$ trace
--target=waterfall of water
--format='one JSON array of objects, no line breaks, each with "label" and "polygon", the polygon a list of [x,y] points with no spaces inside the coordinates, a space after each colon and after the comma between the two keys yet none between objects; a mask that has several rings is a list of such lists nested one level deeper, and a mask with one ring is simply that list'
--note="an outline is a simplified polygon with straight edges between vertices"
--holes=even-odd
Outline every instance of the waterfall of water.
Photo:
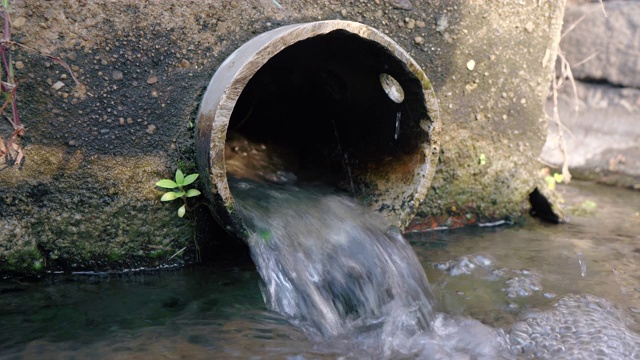
[{"label": "waterfall of water", "polygon": [[249,241],[253,257],[263,281],[262,290],[267,306],[285,316],[313,339],[359,343],[375,357],[409,357],[453,359],[460,355],[473,353],[476,358],[493,359],[501,358],[498,351],[503,334],[472,319],[452,318],[435,311],[436,304],[423,269],[411,247],[397,229],[387,226],[382,218],[350,198],[322,188],[303,189],[290,185],[269,185],[249,180],[231,180],[230,184],[241,215],[252,234]]},{"label": "waterfall of water", "polygon": [[434,316],[434,301],[424,272],[412,249],[396,229],[389,230],[382,219],[358,204],[355,200],[320,189],[305,190],[292,186],[266,186],[257,182],[241,181],[233,186],[234,196],[242,215],[253,234],[250,239],[253,256],[264,282],[263,294],[269,307],[287,316],[312,337],[331,337],[372,327],[379,327],[389,320],[392,311],[399,330],[411,335],[427,329]]}]

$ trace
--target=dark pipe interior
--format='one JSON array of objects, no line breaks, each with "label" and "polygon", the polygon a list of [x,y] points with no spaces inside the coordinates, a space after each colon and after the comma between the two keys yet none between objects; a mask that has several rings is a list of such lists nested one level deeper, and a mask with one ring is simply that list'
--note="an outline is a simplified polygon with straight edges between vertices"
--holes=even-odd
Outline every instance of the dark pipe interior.
[{"label": "dark pipe interior", "polygon": [[[264,144],[261,149],[272,150],[278,153],[283,169],[295,173],[300,182],[322,182],[361,195],[367,192],[371,175],[387,163],[406,164],[426,161],[418,146],[427,140],[427,133],[419,127],[420,120],[429,120],[421,83],[405,64],[379,44],[343,30],[337,30],[327,34],[310,38],[289,46],[271,58],[248,82],[236,104],[229,124],[228,140],[237,134],[255,144]],[[398,104],[391,100],[380,84],[381,73],[389,74],[398,81],[405,93],[404,101]],[[229,173],[241,177],[232,166],[227,165]],[[396,140],[396,124],[400,112],[399,132]],[[227,163],[233,155],[227,147]],[[409,169],[407,176],[413,177],[413,169]]]}]

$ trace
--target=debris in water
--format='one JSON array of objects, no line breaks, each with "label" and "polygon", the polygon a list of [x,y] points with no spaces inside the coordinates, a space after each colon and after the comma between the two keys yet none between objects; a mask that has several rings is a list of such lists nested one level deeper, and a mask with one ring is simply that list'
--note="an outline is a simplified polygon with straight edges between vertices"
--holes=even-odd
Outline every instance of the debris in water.
[{"label": "debris in water", "polygon": [[585,277],[586,276],[587,268],[584,255],[580,252],[578,252],[576,253],[578,261],[580,267],[580,271],[581,277]]},{"label": "debris in water", "polygon": [[390,75],[382,72],[379,76],[380,82],[385,92],[391,100],[398,104],[402,103],[405,96],[404,91],[402,87],[397,80]]}]

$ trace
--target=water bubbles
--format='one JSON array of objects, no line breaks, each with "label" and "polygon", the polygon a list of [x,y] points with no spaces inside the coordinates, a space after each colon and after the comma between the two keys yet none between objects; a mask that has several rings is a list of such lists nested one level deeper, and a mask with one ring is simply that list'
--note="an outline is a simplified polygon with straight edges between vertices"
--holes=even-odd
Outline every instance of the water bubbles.
[{"label": "water bubbles", "polygon": [[509,338],[512,350],[517,354],[522,354],[527,357],[534,356],[541,359],[590,359],[602,356],[607,359],[628,359],[633,357],[640,345],[640,336],[629,329],[626,324],[626,318],[607,301],[596,297],[587,295],[582,296],[570,295],[559,300],[552,311],[532,313],[525,320],[514,325]]},{"label": "water bubbles", "polygon": [[434,267],[452,276],[469,275],[473,274],[477,268],[489,270],[494,262],[488,258],[481,255],[474,256],[464,256],[455,260],[451,260],[434,264]]}]

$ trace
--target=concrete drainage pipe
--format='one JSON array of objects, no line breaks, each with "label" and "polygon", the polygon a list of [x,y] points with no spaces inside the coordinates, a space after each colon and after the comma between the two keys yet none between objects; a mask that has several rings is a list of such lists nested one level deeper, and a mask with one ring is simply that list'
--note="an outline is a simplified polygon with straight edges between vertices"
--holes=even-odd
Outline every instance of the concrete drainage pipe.
[{"label": "concrete drainage pipe", "polygon": [[[262,34],[245,43],[225,60],[211,79],[201,103],[197,120],[197,162],[213,215],[229,233],[241,239],[246,239],[246,229],[234,211],[234,200],[228,184],[228,175],[279,181],[278,175],[293,173],[299,182],[320,182],[346,190],[402,228],[412,219],[430,184],[438,157],[440,120],[437,102],[430,81],[414,60],[392,40],[374,28],[355,22],[334,20],[284,26]],[[240,167],[238,158],[247,160]]]}]

